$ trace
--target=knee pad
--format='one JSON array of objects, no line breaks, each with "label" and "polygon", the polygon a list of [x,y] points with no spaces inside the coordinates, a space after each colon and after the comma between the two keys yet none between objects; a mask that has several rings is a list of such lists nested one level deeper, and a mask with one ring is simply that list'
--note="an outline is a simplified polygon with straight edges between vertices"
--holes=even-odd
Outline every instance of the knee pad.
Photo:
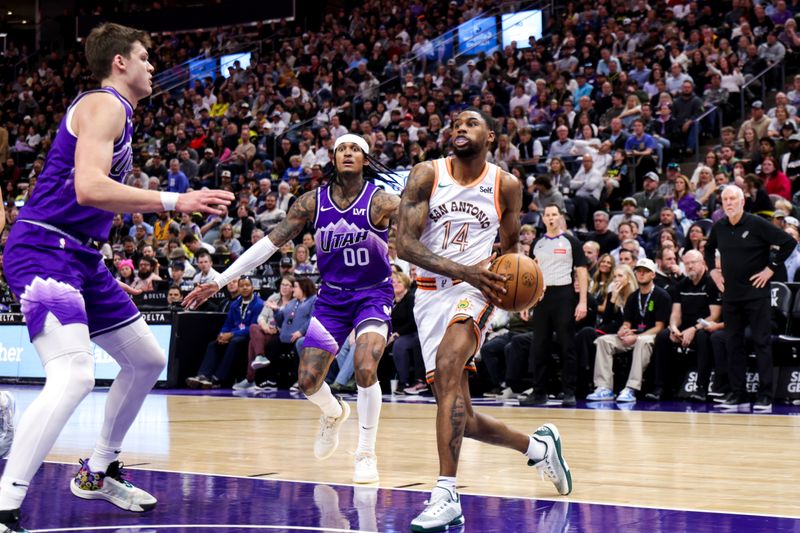
[{"label": "knee pad", "polygon": [[368,320],[360,324],[358,328],[357,327],[356,338],[357,338],[366,333],[375,333],[381,336],[385,343],[388,339],[388,325],[386,322],[378,320]]}]

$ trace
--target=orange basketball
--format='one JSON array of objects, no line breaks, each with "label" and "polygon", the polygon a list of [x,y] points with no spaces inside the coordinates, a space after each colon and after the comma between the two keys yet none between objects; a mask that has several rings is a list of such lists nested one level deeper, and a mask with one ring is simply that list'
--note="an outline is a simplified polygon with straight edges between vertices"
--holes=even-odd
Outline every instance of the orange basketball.
[{"label": "orange basketball", "polygon": [[502,301],[500,308],[510,311],[521,311],[535,306],[539,301],[544,289],[543,275],[538,265],[533,259],[518,253],[510,253],[497,258],[491,265],[492,272],[509,277],[505,284],[506,294],[500,296]]}]

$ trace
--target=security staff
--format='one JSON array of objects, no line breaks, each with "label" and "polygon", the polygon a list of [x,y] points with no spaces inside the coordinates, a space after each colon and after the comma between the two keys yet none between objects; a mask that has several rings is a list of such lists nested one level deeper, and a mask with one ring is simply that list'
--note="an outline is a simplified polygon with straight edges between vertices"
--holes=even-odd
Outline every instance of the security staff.
[{"label": "security staff", "polygon": [[[588,262],[583,252],[580,242],[573,236],[562,231],[562,213],[557,205],[552,204],[545,207],[543,218],[547,233],[535,244],[531,254],[537,261],[543,273],[546,289],[543,299],[533,310],[533,338],[531,346],[531,359],[533,363],[533,393],[520,401],[520,405],[542,405],[547,403],[546,383],[550,357],[549,345],[556,332],[560,351],[562,368],[563,406],[572,406],[576,405],[575,392],[577,377],[577,360],[575,344],[575,323],[583,319],[587,313],[588,274],[587,267]],[[573,272],[577,277],[579,284],[579,296],[575,306],[575,291],[573,283]]]},{"label": "security staff", "polygon": [[[795,246],[794,240],[788,233],[757,216],[744,212],[744,192],[737,186],[729,185],[722,191],[722,206],[726,216],[713,225],[704,251],[706,264],[711,270],[710,274],[723,296],[723,317],[725,324],[731,394],[717,406],[724,410],[749,410],[750,404],[746,389],[746,356],[744,346],[744,330],[749,324],[757,357],[760,383],[758,398],[752,409],[763,412],[771,410],[773,382],[772,378],[773,368],[770,332],[770,303],[769,281],[776,269],[789,257]],[[721,270],[715,269],[715,252],[720,251]],[[772,247],[778,247],[777,251],[772,252]]]}]

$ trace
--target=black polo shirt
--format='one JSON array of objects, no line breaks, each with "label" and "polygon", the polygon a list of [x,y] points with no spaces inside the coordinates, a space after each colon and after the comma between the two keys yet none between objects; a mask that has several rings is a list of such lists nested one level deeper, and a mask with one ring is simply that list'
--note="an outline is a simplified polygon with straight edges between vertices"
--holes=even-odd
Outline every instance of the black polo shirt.
[{"label": "black polo shirt", "polygon": [[[753,286],[750,278],[768,266],[774,271],[778,270],[780,264],[785,263],[797,244],[790,235],[761,217],[744,212],[736,226],[732,224],[726,216],[713,225],[705,248],[705,260],[710,270],[715,268],[715,252],[719,248],[723,276],[725,280],[725,290],[723,297],[725,301],[743,301],[769,297],[769,284],[759,290]],[[772,246],[779,248],[773,252]]]},{"label": "black polo shirt", "polygon": [[666,327],[669,323],[672,302],[669,294],[663,289],[654,285],[650,293],[644,295],[638,290],[634,292],[627,298],[623,314],[624,321],[629,322],[632,329],[639,333],[655,327],[657,321],[662,321]]},{"label": "black polo shirt", "polygon": [[681,305],[681,319],[680,330],[696,325],[698,319],[705,318],[710,315],[710,305],[722,305],[721,296],[716,285],[706,272],[696,286],[687,275],[673,286],[671,291],[672,303]]}]

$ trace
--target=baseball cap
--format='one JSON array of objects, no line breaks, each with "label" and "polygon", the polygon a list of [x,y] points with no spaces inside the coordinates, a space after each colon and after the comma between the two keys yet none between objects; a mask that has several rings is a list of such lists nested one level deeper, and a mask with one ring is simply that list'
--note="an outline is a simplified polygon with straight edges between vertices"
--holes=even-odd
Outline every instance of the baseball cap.
[{"label": "baseball cap", "polygon": [[630,18],[627,18],[623,19],[623,25],[628,25],[632,22]]},{"label": "baseball cap", "polygon": [[775,210],[773,214],[773,218],[786,218],[789,214],[783,210],[779,209]]},{"label": "baseball cap", "polygon": [[243,102],[240,106],[242,108],[244,108],[249,109],[250,107],[248,103],[247,102]]},{"label": "baseball cap", "polygon": [[171,265],[170,263],[170,268],[174,270],[178,270],[185,271],[185,265],[184,261],[180,261],[176,260],[177,261],[172,261]]},{"label": "baseball cap", "polygon": [[763,108],[763,104],[762,101],[758,100],[755,100],[751,105],[752,108],[761,109]]},{"label": "baseball cap", "polygon": [[408,81],[405,85],[406,88],[416,88],[416,85],[412,82]]},{"label": "baseball cap", "polygon": [[228,170],[223,170],[221,174],[222,177],[231,177],[231,172]]},{"label": "baseball cap", "polygon": [[786,218],[785,216],[784,222],[786,225],[790,225],[796,227],[796,228],[800,228],[800,221],[796,218],[791,216],[787,216]]},{"label": "baseball cap", "polygon": [[654,273],[656,272],[656,266],[654,262],[650,259],[646,258],[643,258],[638,260],[634,268],[634,270],[641,268],[647,269]]},{"label": "baseball cap", "polygon": [[206,148],[204,151],[205,154],[214,154],[214,152],[212,148]]},{"label": "baseball cap", "polygon": [[291,267],[293,266],[293,262],[291,257],[282,257],[279,263],[280,268],[281,267]]},{"label": "baseball cap", "polygon": [[466,66],[475,66],[475,61],[473,60],[468,60],[466,64],[468,65]]},{"label": "baseball cap", "polygon": [[788,141],[800,141],[800,133],[795,133],[788,138]]},{"label": "baseball cap", "polygon": [[673,161],[668,163],[667,168],[669,170],[678,170],[681,168],[680,167],[679,163]]},{"label": "baseball cap", "polygon": [[651,171],[646,174],[645,173],[644,179],[648,179],[656,181],[656,182],[660,181],[660,179],[657,173]]},{"label": "baseball cap", "polygon": [[636,207],[638,204],[635,198],[631,197],[625,197],[622,202],[622,206],[624,206],[628,204],[632,205]]}]

